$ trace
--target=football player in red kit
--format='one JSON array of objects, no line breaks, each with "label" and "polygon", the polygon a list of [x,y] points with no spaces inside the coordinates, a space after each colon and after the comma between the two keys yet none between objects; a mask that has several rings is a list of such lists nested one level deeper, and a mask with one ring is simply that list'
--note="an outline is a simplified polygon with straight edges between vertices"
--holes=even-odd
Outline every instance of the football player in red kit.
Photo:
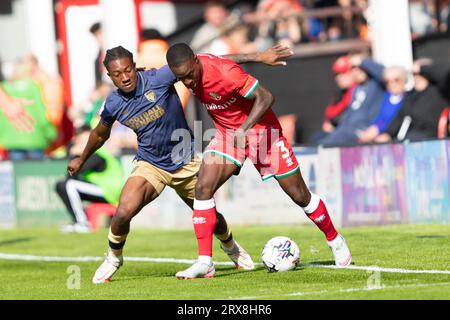
[{"label": "football player in red kit", "polygon": [[209,54],[195,54],[188,45],[180,43],[172,46],[167,53],[167,61],[172,71],[207,109],[217,129],[216,135],[211,141],[205,152],[195,188],[194,213],[193,217],[194,229],[198,242],[199,258],[192,266],[185,270],[178,272],[176,276],[181,279],[188,279],[200,277],[213,277],[215,273],[212,257],[212,239],[216,216],[216,210],[213,195],[243,164],[246,158],[250,159],[264,180],[274,177],[287,195],[299,206],[324,234],[334,256],[336,265],[344,267],[351,263],[352,257],[344,239],[335,229],[322,199],[317,195],[310,192],[303,179],[295,156],[291,147],[282,133],[281,126],[271,108],[274,101],[273,95],[252,76],[247,73],[235,62]]}]

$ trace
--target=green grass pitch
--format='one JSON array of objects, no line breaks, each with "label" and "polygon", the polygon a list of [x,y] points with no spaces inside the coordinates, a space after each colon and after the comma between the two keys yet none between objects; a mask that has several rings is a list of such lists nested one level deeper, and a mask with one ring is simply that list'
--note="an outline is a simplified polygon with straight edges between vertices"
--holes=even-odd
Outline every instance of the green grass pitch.
[{"label": "green grass pitch", "polygon": [[[290,237],[298,244],[301,251],[301,264],[296,270],[280,273],[268,273],[259,263],[255,271],[239,271],[229,265],[216,264],[216,277],[211,279],[177,280],[174,276],[176,272],[190,266],[186,263],[125,261],[110,283],[95,285],[91,283],[91,277],[102,261],[30,261],[5,259],[5,254],[14,254],[57,257],[102,257],[107,247],[107,230],[86,234],[62,234],[56,229],[26,229],[4,230],[0,231],[0,276],[1,282],[0,299],[104,299],[225,300],[229,299],[236,300],[366,299],[450,299],[450,225],[403,225],[345,228],[340,229],[352,252],[355,269],[339,269],[322,267],[333,263],[332,255],[321,232],[311,225],[303,226],[253,226],[232,228],[235,238],[252,256],[256,262],[260,262],[260,252],[266,241],[272,237],[281,235]],[[196,259],[196,243],[193,231],[163,231],[135,229],[130,232],[125,249],[125,257],[141,257],[187,259]],[[230,261],[214,240],[214,260],[222,262]],[[390,269],[381,271],[365,270],[370,266]],[[411,273],[411,270],[432,270],[428,273]]]}]

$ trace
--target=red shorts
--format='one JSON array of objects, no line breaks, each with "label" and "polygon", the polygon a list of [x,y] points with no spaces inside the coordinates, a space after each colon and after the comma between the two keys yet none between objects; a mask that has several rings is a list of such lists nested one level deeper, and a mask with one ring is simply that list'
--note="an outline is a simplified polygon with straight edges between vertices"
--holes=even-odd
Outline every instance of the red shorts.
[{"label": "red shorts", "polygon": [[283,135],[279,135],[276,131],[272,132],[260,131],[251,131],[247,136],[247,147],[244,149],[238,149],[233,147],[232,136],[231,132],[224,133],[217,131],[216,135],[211,141],[206,149],[205,153],[213,153],[222,156],[235,164],[240,168],[248,157],[262,177],[262,180],[266,180],[272,177],[279,179],[293,174],[299,170],[299,165],[291,147]]}]

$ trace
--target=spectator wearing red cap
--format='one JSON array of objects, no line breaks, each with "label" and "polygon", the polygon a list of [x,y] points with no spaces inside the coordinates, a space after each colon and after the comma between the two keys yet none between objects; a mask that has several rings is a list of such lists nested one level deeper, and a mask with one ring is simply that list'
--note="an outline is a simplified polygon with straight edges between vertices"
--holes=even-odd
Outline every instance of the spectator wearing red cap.
[{"label": "spectator wearing red cap", "polygon": [[333,131],[317,142],[325,146],[332,146],[351,145],[359,143],[358,133],[370,126],[378,114],[384,97],[385,88],[384,83],[384,67],[369,58],[365,58],[365,54],[354,54],[349,57],[352,67],[351,73],[359,84],[354,88],[351,101],[349,105],[342,113],[339,123]]},{"label": "spectator wearing red cap", "polygon": [[339,91],[333,98],[332,102],[326,106],[324,113],[324,120],[322,124],[322,131],[317,134],[315,134],[311,140],[311,143],[315,144],[318,140],[334,130],[339,123],[340,118],[343,112],[351,102],[354,90],[357,85],[352,72],[352,65],[348,56],[341,56],[332,64],[332,70],[335,76],[335,80]]}]

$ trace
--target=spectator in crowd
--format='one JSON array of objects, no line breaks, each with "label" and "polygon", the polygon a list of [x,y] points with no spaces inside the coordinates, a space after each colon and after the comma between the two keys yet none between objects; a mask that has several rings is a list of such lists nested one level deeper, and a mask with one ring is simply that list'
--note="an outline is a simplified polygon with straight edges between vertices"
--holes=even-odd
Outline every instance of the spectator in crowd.
[{"label": "spectator in crowd", "polygon": [[433,31],[434,31],[433,18],[430,12],[430,5],[428,0],[425,1],[421,0],[409,0],[409,10],[410,22],[412,37],[415,38],[422,36]]},{"label": "spectator in crowd", "polygon": [[413,68],[413,72],[422,74],[427,78],[431,80],[431,82],[439,88],[442,94],[447,100],[450,104],[450,65],[441,63],[437,64],[430,59],[419,59],[414,63]]},{"label": "spectator in crowd", "polygon": [[27,53],[21,60],[24,66],[25,72],[25,76],[34,80],[40,87],[44,105],[45,105],[48,120],[55,126],[58,132],[58,137],[49,147],[45,152],[50,153],[60,147],[64,147],[68,141],[67,137],[65,135],[63,124],[63,118],[65,113],[64,94],[64,87],[62,79],[59,75],[52,75],[42,68],[36,56],[31,53]]},{"label": "spectator in crowd", "polygon": [[104,82],[97,83],[95,88],[92,92],[90,96],[89,100],[91,104],[90,108],[84,113],[82,117],[84,118],[83,124],[87,124],[93,127],[98,123],[98,114],[106,98],[112,91],[112,87],[108,82]]},{"label": "spectator in crowd", "polygon": [[335,129],[339,123],[342,114],[349,105],[353,95],[354,90],[358,83],[355,81],[354,74],[350,60],[348,56],[340,56],[333,64],[332,69],[335,76],[335,79],[339,92],[335,97],[333,102],[326,106],[324,114],[324,120],[322,124],[322,131],[314,135],[310,142],[315,145],[319,139],[324,137]]},{"label": "spectator in crowd", "polygon": [[401,67],[387,67],[384,72],[384,77],[386,89],[380,110],[377,116],[371,125],[366,129],[358,133],[359,142],[366,143],[374,141],[377,136],[386,130],[401,108],[406,97],[406,88],[408,77],[406,70]]},{"label": "spectator in crowd", "polygon": [[[102,203],[108,203],[113,205],[117,205],[122,187],[124,182],[124,176],[120,161],[104,148],[100,148],[86,161],[82,169],[73,176],[68,176],[62,181],[57,182],[56,187],[56,191],[65,205],[72,219],[72,224],[63,226],[61,231],[66,232],[72,232],[85,233],[91,230],[83,205],[83,201]],[[73,144],[70,149],[69,153],[71,159],[78,157],[82,152],[90,134],[90,126],[84,125],[77,130],[73,140]]]},{"label": "spectator in crowd", "polygon": [[26,111],[25,106],[30,105],[34,102],[10,96],[3,88],[0,81],[0,115],[3,115],[8,121],[13,128],[17,131],[32,132],[34,125],[34,120],[32,116]]},{"label": "spectator in crowd", "polygon": [[343,113],[337,128],[317,142],[320,144],[327,145],[338,145],[355,144],[359,142],[358,132],[365,129],[372,124],[379,111],[384,95],[385,88],[383,78],[384,67],[369,58],[363,59],[363,55],[350,55],[350,61],[352,65],[352,69],[353,75],[358,84],[355,88],[353,94],[350,104]]},{"label": "spectator in crowd", "polygon": [[[48,119],[40,88],[36,82],[29,78],[24,63],[21,61],[16,64],[15,70],[10,80],[2,83],[3,100],[6,96],[6,108],[3,106],[3,113],[0,113],[0,145],[7,149],[10,160],[43,159],[45,156],[45,149],[56,139],[57,135],[55,127]],[[17,127],[16,117],[21,117],[21,115],[25,115],[19,123],[27,125],[26,130],[18,132]],[[29,101],[29,103],[20,105],[20,101]],[[32,118],[32,122],[26,115],[28,113]],[[17,99],[8,99],[7,96],[13,97]]]},{"label": "spectator in crowd", "polygon": [[[246,22],[256,24],[258,29],[258,37],[257,41],[262,45],[269,47],[276,43],[282,44],[290,47],[300,42],[302,38],[302,34],[300,22],[300,14],[303,10],[303,6],[296,0],[260,0],[257,6],[256,11],[252,14],[247,14],[244,19]],[[265,49],[267,48],[259,47],[261,49]]]},{"label": "spectator in crowd", "polygon": [[[166,53],[169,47],[169,43],[167,39],[156,29],[144,29],[141,35],[143,40],[139,46],[138,55],[136,60],[137,66],[146,68],[148,70],[154,68],[158,69],[167,64],[166,59]],[[190,96],[189,90],[180,82],[175,84],[176,90],[184,108],[186,107]]]},{"label": "spectator in crowd", "polygon": [[448,102],[442,95],[439,89],[436,85],[432,84],[430,76],[421,72],[418,66],[413,67],[414,77],[414,90],[406,99],[403,106],[385,132],[376,138],[376,142],[388,142],[392,141],[397,142],[408,140],[412,141],[426,139],[436,138],[439,118],[443,108],[447,106]]},{"label": "spectator in crowd", "polygon": [[442,32],[450,32],[449,25],[450,27],[450,1],[448,0],[440,0],[440,6],[439,4],[440,12],[440,23],[439,30]]},{"label": "spectator in crowd", "polygon": [[102,26],[100,22],[96,22],[91,26],[89,30],[95,39],[96,42],[98,46],[98,51],[94,64],[95,80],[96,84],[103,81],[104,68],[102,63],[104,56],[104,41],[103,37]]},{"label": "spectator in crowd", "polygon": [[2,68],[2,62],[0,58],[0,110],[8,120],[14,128],[18,131],[28,131],[33,129],[34,121],[32,117],[24,108],[25,104],[26,105],[32,104],[32,101],[26,101],[12,97],[5,92],[2,86],[2,84],[5,79]]},{"label": "spectator in crowd", "polygon": [[224,32],[228,26],[227,21],[230,15],[229,11],[222,2],[218,1],[209,1],[205,4],[204,13],[204,17],[205,23],[197,30],[192,39],[191,44],[192,48],[197,52],[211,53],[216,54],[216,52],[211,51],[211,44],[213,40],[219,38]]},{"label": "spectator in crowd", "polygon": [[57,128],[61,126],[64,109],[63,83],[60,75],[51,75],[41,67],[36,56],[28,52],[22,59],[22,61],[25,66],[27,74],[26,75],[38,83],[41,89],[43,101],[47,109],[47,116],[50,122],[54,124]]}]

